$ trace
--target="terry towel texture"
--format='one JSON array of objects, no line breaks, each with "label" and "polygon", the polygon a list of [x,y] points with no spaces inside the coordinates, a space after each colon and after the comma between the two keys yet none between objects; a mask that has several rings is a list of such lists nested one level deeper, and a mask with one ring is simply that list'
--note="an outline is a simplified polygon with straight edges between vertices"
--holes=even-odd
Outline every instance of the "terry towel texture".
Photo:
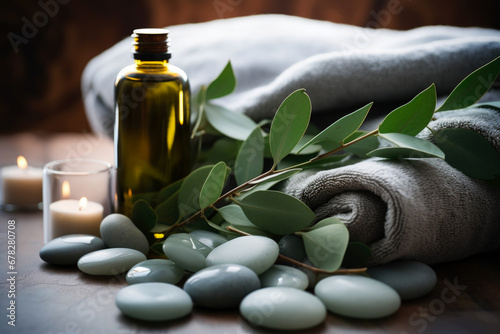
[{"label": "terry towel texture", "polygon": [[[281,15],[262,15],[170,27],[172,42],[172,63],[184,69],[189,76],[193,93],[216,77],[230,59],[239,85],[234,93],[217,101],[221,105],[247,114],[256,120],[271,118],[283,99],[296,89],[305,88],[311,98],[314,114],[326,115],[334,120],[344,115],[338,111],[345,107],[352,111],[369,102],[408,101],[432,83],[436,84],[439,95],[446,95],[469,73],[500,55],[500,32],[488,29],[445,27],[424,27],[408,31],[375,30]],[[300,173],[291,179],[284,190],[301,199],[315,211],[318,219],[336,215],[346,222],[353,240],[364,241],[372,247],[373,255],[371,264],[381,264],[400,258],[414,259],[432,263],[458,259],[500,247],[500,193],[483,182],[467,177],[439,159],[392,161],[372,159],[350,166],[331,170]],[[119,70],[132,62],[130,55],[131,39],[126,39],[92,60],[85,69],[82,80],[82,89],[88,118],[95,131],[112,135],[113,111],[113,82]],[[487,137],[500,153],[498,111],[484,109],[464,112],[440,113],[432,127],[469,127]]]}]

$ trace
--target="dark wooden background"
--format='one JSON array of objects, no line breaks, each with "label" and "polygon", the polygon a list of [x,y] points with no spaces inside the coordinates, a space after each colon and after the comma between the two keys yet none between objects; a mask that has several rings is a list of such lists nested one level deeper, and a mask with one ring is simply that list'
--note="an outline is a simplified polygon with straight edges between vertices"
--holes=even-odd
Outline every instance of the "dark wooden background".
[{"label": "dark wooden background", "polygon": [[[442,24],[446,25],[500,28],[500,1],[494,0],[417,0],[201,0],[140,0],[136,1],[102,0],[23,0],[2,2],[0,13],[1,36],[0,59],[2,65],[0,97],[0,134],[14,133],[24,131],[55,132],[80,132],[90,130],[84,112],[80,89],[81,73],[89,60],[131,33],[135,27],[158,27],[263,13],[280,13],[363,26],[374,20],[374,16],[390,6],[398,6],[404,9],[397,15],[393,15],[384,27],[395,29],[410,29],[418,26]],[[41,25],[26,43],[21,43],[15,51],[8,37],[11,32],[22,37],[22,30],[26,20],[33,23],[34,15]],[[40,2],[50,4],[53,12],[44,19]]]}]

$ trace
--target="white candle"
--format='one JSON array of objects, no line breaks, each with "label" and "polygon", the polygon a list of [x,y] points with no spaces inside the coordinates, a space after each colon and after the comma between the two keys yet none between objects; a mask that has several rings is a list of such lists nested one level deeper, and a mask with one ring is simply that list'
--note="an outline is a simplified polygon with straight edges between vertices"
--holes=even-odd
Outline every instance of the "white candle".
[{"label": "white candle", "polygon": [[50,223],[52,234],[50,239],[69,234],[87,234],[100,236],[99,228],[103,217],[103,206],[100,204],[92,201],[88,201],[84,196],[81,200],[69,199],[65,199],[54,202],[49,205],[50,217]]},{"label": "white candle", "polygon": [[37,206],[42,200],[42,177],[43,173],[41,168],[37,168],[28,166],[26,159],[20,155],[17,160],[18,165],[5,167],[1,169],[2,193],[2,200],[3,204],[14,205],[20,207],[28,207]]}]

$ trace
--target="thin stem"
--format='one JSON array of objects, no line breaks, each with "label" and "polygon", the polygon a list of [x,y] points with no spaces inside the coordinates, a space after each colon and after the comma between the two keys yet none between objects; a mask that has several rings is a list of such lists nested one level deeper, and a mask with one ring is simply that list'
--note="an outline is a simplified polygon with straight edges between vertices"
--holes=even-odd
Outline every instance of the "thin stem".
[{"label": "thin stem", "polygon": [[319,160],[323,158],[325,158],[343,149],[364,139],[370,136],[378,134],[378,128],[368,133],[351,141],[350,142],[345,144],[341,144],[341,146],[331,151],[318,156],[313,158],[307,162],[311,162]]},{"label": "thin stem", "polygon": [[329,271],[314,267],[308,265],[285,256],[279,253],[278,257],[280,260],[291,263],[297,266],[299,266],[305,269],[307,269],[317,274],[339,275],[342,274],[357,274],[365,272],[367,268],[341,269],[339,269],[335,271]]},{"label": "thin stem", "polygon": [[[361,273],[366,271],[366,268],[344,269],[339,269],[335,271],[327,271],[319,268],[313,267],[301,262],[295,260],[281,254],[279,254],[277,258],[283,261],[288,262],[300,267],[307,269],[317,274],[339,275],[340,274],[356,274]],[[240,230],[230,226],[227,226],[226,229],[240,234],[246,236],[251,236],[251,234]]]}]

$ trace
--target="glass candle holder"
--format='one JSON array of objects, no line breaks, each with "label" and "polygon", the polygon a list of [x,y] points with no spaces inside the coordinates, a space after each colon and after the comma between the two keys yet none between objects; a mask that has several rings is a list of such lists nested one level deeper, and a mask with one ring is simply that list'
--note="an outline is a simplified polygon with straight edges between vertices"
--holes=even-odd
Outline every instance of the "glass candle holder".
[{"label": "glass candle holder", "polygon": [[17,165],[7,166],[0,169],[0,204],[3,210],[8,211],[29,211],[41,209],[42,195],[42,169],[28,165],[27,160],[22,156],[17,157]]},{"label": "glass candle holder", "polygon": [[43,201],[44,239],[45,243],[57,237],[72,234],[87,234],[100,236],[99,229],[103,217],[113,212],[112,171],[112,165],[106,161],[83,159],[81,160],[61,160],[48,163],[43,167]]}]

